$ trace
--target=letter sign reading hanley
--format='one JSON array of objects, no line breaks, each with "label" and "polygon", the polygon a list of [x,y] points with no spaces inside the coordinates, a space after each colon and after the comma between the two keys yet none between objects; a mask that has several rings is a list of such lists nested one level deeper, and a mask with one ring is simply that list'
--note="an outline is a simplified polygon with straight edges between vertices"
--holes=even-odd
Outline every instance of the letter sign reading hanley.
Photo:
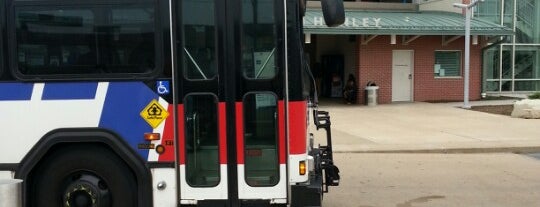
[{"label": "letter sign reading hanley", "polygon": [[[344,23],[340,26],[345,27],[354,27],[375,28],[380,28],[381,18],[367,18],[369,17],[363,18],[356,18],[346,17]],[[313,16],[313,26],[325,26],[323,17],[319,17],[315,16],[314,18]],[[304,17],[304,25],[309,24]]]}]

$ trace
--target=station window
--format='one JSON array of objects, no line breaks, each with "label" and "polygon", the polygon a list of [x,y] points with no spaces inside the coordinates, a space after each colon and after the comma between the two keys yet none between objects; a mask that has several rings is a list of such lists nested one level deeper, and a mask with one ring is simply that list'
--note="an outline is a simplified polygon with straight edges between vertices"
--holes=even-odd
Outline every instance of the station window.
[{"label": "station window", "polygon": [[461,52],[459,51],[435,51],[435,56],[434,73],[435,77],[460,77],[461,75]]},{"label": "station window", "polygon": [[34,6],[15,6],[14,21],[16,40],[16,45],[14,58],[17,63],[19,73],[26,75],[60,75],[128,73],[133,74],[146,74],[152,72],[156,67],[156,43],[155,4],[138,2],[127,5],[102,5],[104,4],[69,6],[44,5]]}]

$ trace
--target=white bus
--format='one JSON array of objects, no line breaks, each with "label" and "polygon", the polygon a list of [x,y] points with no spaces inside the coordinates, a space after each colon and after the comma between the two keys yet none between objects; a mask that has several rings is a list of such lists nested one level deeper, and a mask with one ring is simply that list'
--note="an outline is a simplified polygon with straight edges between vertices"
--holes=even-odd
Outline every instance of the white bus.
[{"label": "white bus", "polygon": [[[339,171],[332,161],[329,113],[317,111],[311,86],[313,82],[303,56],[302,17],[305,11],[305,0],[4,0],[0,0],[0,179],[23,179],[23,206],[56,207],[212,206],[321,206],[322,193],[339,183]],[[343,23],[344,13],[341,0],[322,0],[322,6],[327,24],[333,26]],[[328,146],[316,147],[307,131],[309,116],[317,127],[327,130]]]}]

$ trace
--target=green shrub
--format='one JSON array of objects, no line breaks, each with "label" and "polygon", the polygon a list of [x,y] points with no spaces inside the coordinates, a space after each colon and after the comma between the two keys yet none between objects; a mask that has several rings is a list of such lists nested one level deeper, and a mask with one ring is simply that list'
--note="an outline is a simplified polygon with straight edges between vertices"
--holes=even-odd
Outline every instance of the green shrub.
[{"label": "green shrub", "polygon": [[528,96],[529,99],[540,99],[540,92],[536,92]]}]

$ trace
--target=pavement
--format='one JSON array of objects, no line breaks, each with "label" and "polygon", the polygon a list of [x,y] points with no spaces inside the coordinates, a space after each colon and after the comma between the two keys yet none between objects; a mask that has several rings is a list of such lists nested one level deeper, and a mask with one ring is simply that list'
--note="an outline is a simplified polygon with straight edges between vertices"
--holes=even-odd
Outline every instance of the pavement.
[{"label": "pavement", "polygon": [[[319,110],[329,111],[331,116],[333,145],[334,152],[373,153],[397,152],[402,153],[489,153],[502,152],[525,153],[540,153],[540,119],[522,119],[468,110],[461,108],[462,103],[426,103],[422,102],[385,104],[372,107],[360,105],[348,105],[331,101],[322,101],[319,105]],[[494,101],[481,101],[471,102],[471,106],[488,105],[500,105],[513,104],[514,100],[498,100]],[[316,142],[325,145],[325,135],[324,130],[309,129],[315,134]]]},{"label": "pavement", "polygon": [[446,154],[398,153],[336,153],[333,158],[335,163],[340,169],[340,186],[330,188],[330,193],[324,195],[323,207],[425,207],[429,206],[438,207],[536,207],[540,206],[540,162],[527,156],[509,153]]}]

